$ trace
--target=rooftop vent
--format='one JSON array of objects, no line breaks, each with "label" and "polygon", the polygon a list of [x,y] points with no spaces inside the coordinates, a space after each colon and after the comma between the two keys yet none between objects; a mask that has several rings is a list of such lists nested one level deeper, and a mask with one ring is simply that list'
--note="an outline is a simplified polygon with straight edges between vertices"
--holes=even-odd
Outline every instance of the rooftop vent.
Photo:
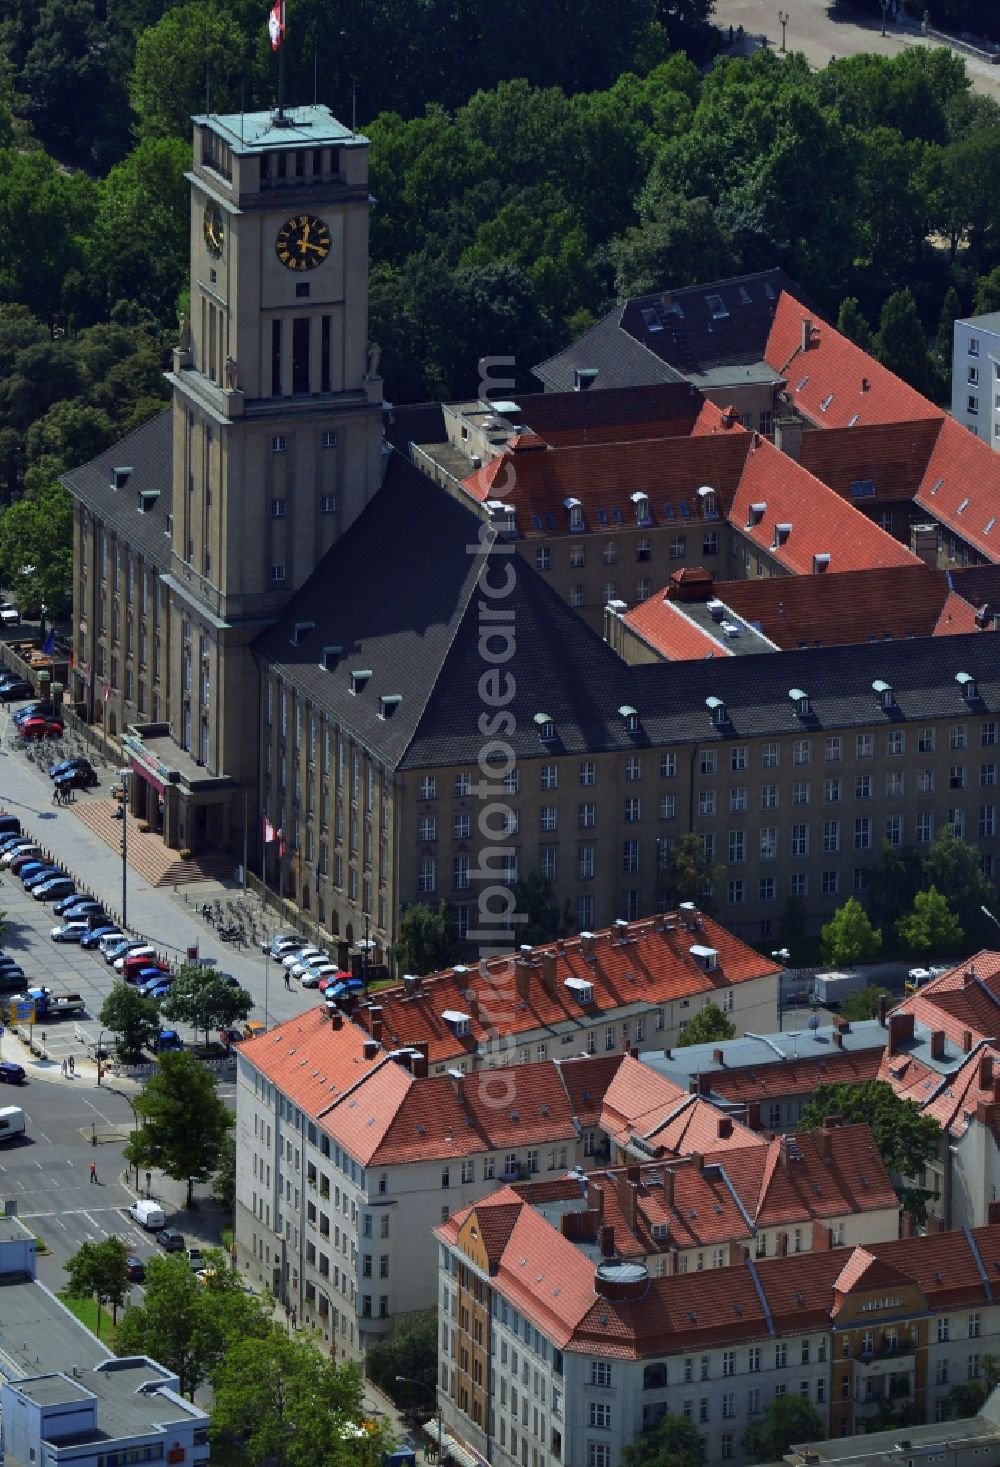
[{"label": "rooftop vent", "polygon": [[380,695],[378,717],[384,721],[386,721],[393,717],[398,707],[402,701],[402,695],[398,694]]},{"label": "rooftop vent", "polygon": [[355,669],[350,674],[350,690],[353,696],[362,693],[373,675],[371,669]]},{"label": "rooftop vent", "polygon": [[588,368],[576,368],[574,376],[575,378],[574,387],[576,391],[585,391],[592,388],[597,378],[599,369],[595,367]]},{"label": "rooftop vent", "polygon": [[303,621],[294,623],[291,638],[291,645],[296,646],[301,645],[308,633],[315,628],[316,624],[314,621]]},{"label": "rooftop vent", "polygon": [[707,603],[707,609],[714,622],[722,622],[725,615],[726,609],[725,604],[717,598],[712,598]]},{"label": "rooftop vent", "polygon": [[758,502],[750,504],[748,512],[747,528],[751,528],[761,523],[767,508],[766,502]]},{"label": "rooftop vent", "polygon": [[133,470],[131,466],[124,467],[115,467],[112,471],[112,488],[116,490],[124,489],[128,483]]},{"label": "rooftop vent", "polygon": [[328,671],[333,670],[342,654],[343,650],[342,646],[338,645],[329,645],[322,647],[319,666],[324,670]]}]

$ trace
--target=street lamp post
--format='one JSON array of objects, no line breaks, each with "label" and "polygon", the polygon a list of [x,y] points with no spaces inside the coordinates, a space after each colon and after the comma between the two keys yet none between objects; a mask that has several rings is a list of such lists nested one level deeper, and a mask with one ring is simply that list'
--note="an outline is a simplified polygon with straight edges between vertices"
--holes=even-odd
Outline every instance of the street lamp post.
[{"label": "street lamp post", "polygon": [[889,0],[881,0],[881,9],[882,17],[881,36],[885,37],[887,33],[886,30],[886,16],[889,5]]},{"label": "street lamp post", "polygon": [[[101,1084],[102,1068],[103,1039],[103,1035],[105,1031],[102,1026],[99,1032],[99,1035],[95,1057],[97,1069],[97,1084],[99,1088]],[[92,1143],[96,1145],[96,1137]]]},{"label": "street lamp post", "polygon": [[[783,54],[786,50],[786,28],[790,18],[789,13],[780,8],[778,14],[778,19],[782,29],[781,51]],[[883,0],[883,15],[885,7],[885,0]]]},{"label": "street lamp post", "polygon": [[[441,1406],[435,1393],[435,1406],[438,1423],[438,1445],[437,1450],[438,1462],[440,1463],[443,1451],[443,1418]],[[413,1384],[426,1393],[426,1387],[424,1383],[402,1375],[395,1375],[396,1382]]]}]

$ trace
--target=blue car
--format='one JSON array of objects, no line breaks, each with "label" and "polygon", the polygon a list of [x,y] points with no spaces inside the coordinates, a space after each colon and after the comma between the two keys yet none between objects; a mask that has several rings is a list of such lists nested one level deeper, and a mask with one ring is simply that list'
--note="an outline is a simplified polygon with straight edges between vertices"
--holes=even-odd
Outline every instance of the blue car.
[{"label": "blue car", "polygon": [[32,891],[39,885],[55,877],[66,875],[57,867],[45,864],[28,875],[23,881],[24,890]]},{"label": "blue car", "polygon": [[16,874],[22,882],[28,879],[39,871],[45,868],[49,863],[40,857],[36,857],[31,860],[24,863]]},{"label": "blue car", "polygon": [[154,972],[150,970],[143,970],[136,985],[138,992],[145,996],[161,997],[165,995],[173,981],[173,975],[168,975],[159,969]]},{"label": "blue car", "polygon": [[109,922],[91,929],[81,941],[81,948],[88,949],[96,949],[101,938],[118,930],[116,924]]},{"label": "blue car", "polygon": [[144,995],[158,1001],[166,997],[170,991],[170,983],[162,983],[147,991]]},{"label": "blue car", "polygon": [[96,899],[89,897],[77,895],[63,900],[54,909],[58,915],[71,909],[79,911],[79,915],[84,916],[97,915],[104,916],[103,909]]}]

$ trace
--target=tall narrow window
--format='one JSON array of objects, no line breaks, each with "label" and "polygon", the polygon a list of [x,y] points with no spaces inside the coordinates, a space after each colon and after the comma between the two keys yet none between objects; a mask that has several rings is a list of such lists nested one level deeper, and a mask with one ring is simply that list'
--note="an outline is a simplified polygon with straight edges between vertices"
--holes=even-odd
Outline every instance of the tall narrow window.
[{"label": "tall narrow window", "polygon": [[272,323],[271,365],[271,395],[277,397],[282,395],[281,346],[282,322],[275,319]]},{"label": "tall narrow window", "polygon": [[309,359],[310,337],[310,318],[294,318],[292,328],[292,394],[307,394],[310,389]]},{"label": "tall narrow window", "polygon": [[217,382],[216,330],[216,307],[210,304],[208,315],[209,343],[209,364],[208,376],[213,382]]},{"label": "tall narrow window", "polygon": [[324,315],[321,319],[321,391],[327,393],[331,391],[331,368],[330,361],[331,339],[331,319],[330,315]]}]

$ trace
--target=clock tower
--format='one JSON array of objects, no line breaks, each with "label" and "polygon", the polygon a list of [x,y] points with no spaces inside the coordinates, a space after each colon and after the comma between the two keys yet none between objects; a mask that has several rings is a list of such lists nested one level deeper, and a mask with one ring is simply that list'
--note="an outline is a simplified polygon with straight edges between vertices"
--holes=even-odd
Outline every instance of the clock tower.
[{"label": "clock tower", "polygon": [[[170,735],[210,777],[255,791],[259,730],[259,678],[248,646],[313,571],[324,554],[380,487],[383,458],[381,381],[367,335],[368,235],[368,139],[339,124],[326,107],[313,106],[274,112],[195,117],[191,197],[189,310],[173,360],[172,499],[169,571],[163,579],[169,594],[171,664]],[[218,800],[190,813],[189,845],[235,843],[226,801]]]}]

